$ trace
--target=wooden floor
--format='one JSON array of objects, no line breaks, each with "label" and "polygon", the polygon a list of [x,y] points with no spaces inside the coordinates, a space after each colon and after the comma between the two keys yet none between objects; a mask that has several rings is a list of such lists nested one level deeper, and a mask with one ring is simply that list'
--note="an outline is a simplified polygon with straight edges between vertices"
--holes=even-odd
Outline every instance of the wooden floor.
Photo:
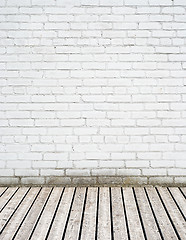
[{"label": "wooden floor", "polygon": [[14,187],[8,188],[2,187],[0,190],[0,239],[5,240],[15,239],[24,240],[30,239],[37,240],[47,239],[52,240],[56,239],[75,240],[83,239],[84,240],[91,240],[95,239],[106,240],[114,239],[121,240],[127,239],[132,240],[134,239],[139,240],[147,239],[152,240],[165,239],[163,240],[179,239],[186,240],[186,188],[179,188],[173,187],[167,188],[159,187],[155,188],[151,187],[142,188],[138,187],[134,188],[130,187],[119,188],[121,187],[80,188],[46,187],[41,188],[37,187],[33,187],[29,188],[25,187],[20,188]]}]

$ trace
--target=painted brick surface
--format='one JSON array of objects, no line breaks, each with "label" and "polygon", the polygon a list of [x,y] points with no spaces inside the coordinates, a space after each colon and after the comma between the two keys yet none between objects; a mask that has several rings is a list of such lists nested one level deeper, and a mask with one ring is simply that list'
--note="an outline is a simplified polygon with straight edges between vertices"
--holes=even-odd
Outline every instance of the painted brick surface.
[{"label": "painted brick surface", "polygon": [[37,0],[0,0],[0,109],[0,168],[0,184],[44,184],[102,184],[106,183],[145,184],[186,184],[186,1],[182,0]]}]

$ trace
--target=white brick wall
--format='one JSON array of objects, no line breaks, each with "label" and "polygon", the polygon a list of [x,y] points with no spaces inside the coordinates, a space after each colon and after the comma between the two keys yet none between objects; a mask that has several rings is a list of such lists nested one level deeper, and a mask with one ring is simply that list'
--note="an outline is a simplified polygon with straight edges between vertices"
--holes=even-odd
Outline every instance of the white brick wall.
[{"label": "white brick wall", "polygon": [[151,184],[186,184],[186,178],[186,0],[43,0],[0,0],[0,100],[1,104],[0,119],[0,184],[56,184],[60,183],[69,184],[85,183],[94,184],[102,183]]}]

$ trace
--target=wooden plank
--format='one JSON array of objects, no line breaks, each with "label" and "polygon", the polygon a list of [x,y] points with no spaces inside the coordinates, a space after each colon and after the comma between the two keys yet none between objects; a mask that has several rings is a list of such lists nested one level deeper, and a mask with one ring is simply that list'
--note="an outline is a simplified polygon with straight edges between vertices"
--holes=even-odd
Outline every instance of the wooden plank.
[{"label": "wooden plank", "polygon": [[140,240],[144,239],[144,236],[142,228],[140,221],[139,215],[137,209],[133,193],[132,188],[126,187],[123,188],[124,197],[124,201],[126,209],[127,219],[128,220],[129,232],[131,240],[135,239],[137,240],[141,239]]},{"label": "wooden plank", "polygon": [[38,217],[42,211],[43,206],[44,206],[47,199],[50,193],[52,188],[46,187],[44,188],[42,188],[42,189],[34,204],[28,214],[26,218],[20,228],[16,236],[15,235],[15,239],[19,240],[22,239],[26,240],[29,239],[30,233],[31,235],[32,230],[35,225],[37,221]]},{"label": "wooden plank", "polygon": [[1,233],[8,222],[11,218],[14,213],[22,200],[27,192],[28,192],[29,188],[25,187],[24,188],[20,188],[15,194],[11,200],[12,201],[9,201],[5,208],[4,208],[0,214],[0,233]]},{"label": "wooden plank", "polygon": [[82,213],[84,200],[85,194],[86,189],[84,188],[77,188],[74,200],[72,207],[71,214],[70,212],[70,217],[68,223],[64,239],[67,240],[78,239],[80,226]]},{"label": "wooden plank", "polygon": [[144,226],[145,231],[147,238],[147,239],[156,240],[161,239],[161,237],[159,233],[158,228],[157,226],[151,210],[148,200],[145,193],[144,188],[139,187],[135,187],[134,189],[136,196],[139,208]]},{"label": "wooden plank", "polygon": [[28,193],[19,207],[13,216],[8,223],[6,227],[0,236],[0,239],[12,239],[16,232],[20,224],[24,219],[25,215],[30,207],[33,201],[37,195],[39,191],[40,188],[32,188]]},{"label": "wooden plank", "polygon": [[154,211],[159,225],[164,239],[165,240],[175,239],[174,240],[178,239],[166,213],[160,200],[156,191],[153,187],[149,187],[147,188],[146,188],[148,196],[150,200],[152,207]]},{"label": "wooden plank", "polygon": [[75,188],[65,188],[65,190],[63,194],[62,199],[61,201],[57,212],[48,237],[47,239],[50,240],[55,240],[62,239],[63,231],[64,233],[65,226],[67,219],[68,214],[72,200],[73,195]]},{"label": "wooden plank", "polygon": [[107,187],[102,187],[100,188],[99,203],[98,221],[98,240],[100,240],[107,239],[107,240],[111,239],[111,227],[110,210],[110,203],[109,188]]},{"label": "wooden plank", "polygon": [[182,187],[180,188],[182,192],[183,193],[185,198],[186,198],[186,187]]},{"label": "wooden plank", "polygon": [[111,188],[112,207],[113,227],[114,239],[125,240],[129,239],[128,238],[128,236],[127,231],[125,218],[123,204],[121,192],[121,188],[116,187],[112,187],[114,188]]},{"label": "wooden plank", "polygon": [[168,191],[167,188],[157,187],[158,191],[165,205],[169,215],[172,220],[174,225],[177,230],[178,233],[180,237],[180,239],[186,239],[186,223],[177,207],[174,201]]},{"label": "wooden plank", "polygon": [[55,187],[47,203],[39,221],[35,229],[31,238],[31,239],[35,240],[36,239],[46,239],[47,233],[50,225],[56,208],[59,201],[60,197],[62,193],[63,188],[59,187]]},{"label": "wooden plank", "polygon": [[14,195],[18,188],[16,187],[11,187],[13,188],[8,188],[7,190],[0,199],[0,213],[2,210],[6,205],[13,195]]},{"label": "wooden plank", "polygon": [[1,198],[4,193],[8,188],[6,187],[0,187],[0,196]]},{"label": "wooden plank", "polygon": [[88,190],[86,204],[84,215],[83,225],[82,228],[81,239],[85,239],[94,240],[95,238],[96,220],[97,201],[97,195],[98,189],[94,187],[93,188],[89,187]]},{"label": "wooden plank", "polygon": [[183,195],[178,188],[172,187],[169,188],[169,189],[173,196],[173,197],[177,203],[184,216],[186,217],[186,201]]}]

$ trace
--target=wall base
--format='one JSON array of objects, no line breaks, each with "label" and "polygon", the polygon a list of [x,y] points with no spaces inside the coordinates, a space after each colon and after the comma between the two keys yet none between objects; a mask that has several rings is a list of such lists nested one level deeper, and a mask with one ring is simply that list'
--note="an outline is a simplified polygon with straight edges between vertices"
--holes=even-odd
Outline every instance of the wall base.
[{"label": "wall base", "polygon": [[82,176],[82,177],[78,176],[60,177],[53,176],[47,177],[1,177],[0,180],[0,185],[3,186],[20,185],[46,185],[55,186],[59,185],[64,186],[105,186],[103,185],[110,186],[123,186],[121,185],[129,186],[133,185],[134,186],[151,185],[174,186],[186,186],[186,177],[175,176],[173,177],[168,176],[170,177],[161,176],[163,177],[152,176],[148,177],[120,176],[115,177],[111,176],[106,176],[86,177]]}]

